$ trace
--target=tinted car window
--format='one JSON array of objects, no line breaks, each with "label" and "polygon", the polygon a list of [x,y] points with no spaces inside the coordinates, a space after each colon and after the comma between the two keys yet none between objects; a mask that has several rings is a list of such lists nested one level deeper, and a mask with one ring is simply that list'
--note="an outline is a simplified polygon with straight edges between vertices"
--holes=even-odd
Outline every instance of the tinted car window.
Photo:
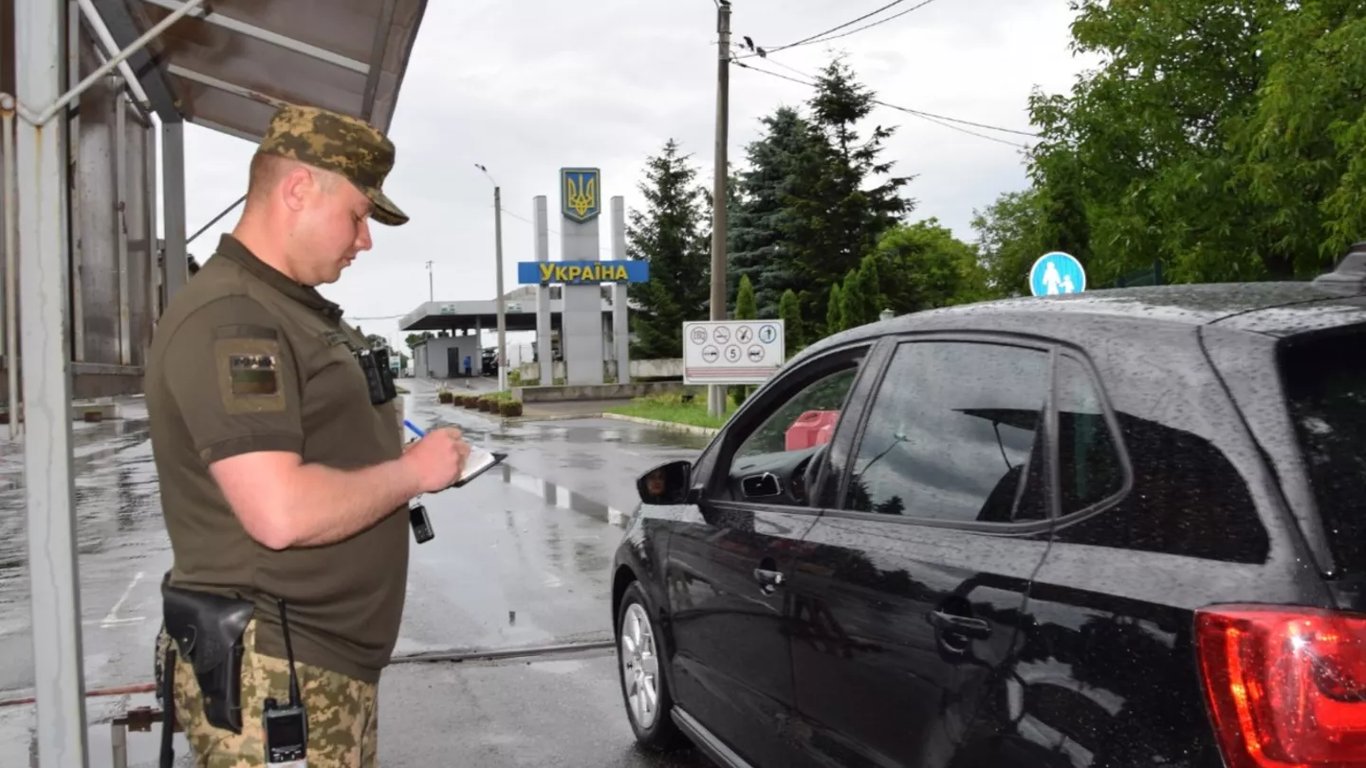
[{"label": "tinted car window", "polygon": [[1220,449],[1203,436],[1127,413],[1116,413],[1133,472],[1133,488],[1114,505],[1099,514],[1081,517],[1077,522],[1060,524],[1054,534],[1057,541],[1249,563],[1264,562],[1269,550],[1269,538],[1255,507],[1247,483]]},{"label": "tinted car window", "polygon": [[1122,490],[1124,477],[1121,460],[1105,417],[1094,381],[1080,362],[1070,356],[1061,356],[1058,361],[1057,378],[1058,442],[1059,478],[1061,494],[1060,513],[1064,515],[1079,511],[1110,498]]},{"label": "tinted car window", "polygon": [[1336,558],[1348,569],[1366,570],[1366,474],[1366,360],[1361,354],[1365,333],[1358,332],[1351,335],[1296,344],[1282,351],[1279,363],[1285,379],[1290,410],[1315,497]]},{"label": "tinted car window", "polygon": [[[1036,515],[1041,506],[1020,505],[1032,465],[1040,455],[1039,425],[1047,390],[1049,354],[1038,350],[1004,345],[961,342],[917,342],[900,345],[876,397],[853,462],[845,509],[934,520],[1009,522],[1026,506]],[[1043,493],[1031,484],[1033,497]]]}]

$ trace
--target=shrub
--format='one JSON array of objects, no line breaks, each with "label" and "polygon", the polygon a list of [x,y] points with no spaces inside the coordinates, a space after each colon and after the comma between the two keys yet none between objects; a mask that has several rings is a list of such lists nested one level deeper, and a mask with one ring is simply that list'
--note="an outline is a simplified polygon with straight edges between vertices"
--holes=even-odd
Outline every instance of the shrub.
[{"label": "shrub", "polygon": [[452,392],[444,390],[441,390],[438,395],[439,402],[447,404],[452,403],[454,396]]},{"label": "shrub", "polygon": [[523,406],[521,402],[515,401],[505,401],[500,404],[500,414],[506,417],[514,417],[521,416],[523,411]]}]

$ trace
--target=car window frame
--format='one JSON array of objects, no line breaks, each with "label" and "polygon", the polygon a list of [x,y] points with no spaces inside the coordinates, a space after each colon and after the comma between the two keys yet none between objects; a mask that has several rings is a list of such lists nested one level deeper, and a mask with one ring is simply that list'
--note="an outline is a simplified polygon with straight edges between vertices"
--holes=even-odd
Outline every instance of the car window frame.
[{"label": "car window frame", "polygon": [[[809,499],[820,499],[817,493],[828,466],[830,453],[841,438],[848,440],[852,423],[860,421],[867,406],[854,397],[874,366],[883,361],[880,355],[885,346],[885,339],[874,337],[855,340],[821,352],[774,377],[745,401],[706,450],[705,476],[696,486],[698,503],[749,511],[779,509],[786,513],[820,516],[822,509],[816,502],[801,506],[775,505],[769,502],[728,499],[725,493],[737,451],[762,423],[813,382],[833,372],[861,351],[862,358],[843,403],[840,417],[826,453],[821,459],[816,481],[807,491]],[[824,374],[817,372],[821,368],[827,369]]]},{"label": "car window frame", "polygon": [[[832,500],[821,507],[821,514],[863,520],[873,520],[893,524],[976,532],[1008,536],[1031,536],[1050,532],[1056,525],[1075,522],[1103,512],[1126,498],[1133,488],[1133,470],[1112,404],[1093,363],[1083,350],[1055,339],[1024,334],[983,331],[929,331],[891,335],[884,338],[875,373],[871,368],[861,373],[871,382],[860,407],[858,424],[851,426],[847,449],[852,456],[863,440],[878,394],[882,389],[896,353],[903,344],[935,342],[979,343],[1028,348],[1047,355],[1048,378],[1043,409],[1045,499],[1046,519],[1021,522],[980,522],[916,517],[907,515],[892,516],[843,508],[852,478],[852,461],[843,466]],[[1098,399],[1117,451],[1124,481],[1118,493],[1075,512],[1062,516],[1057,409],[1060,361],[1063,356],[1071,357],[1081,365]]]},{"label": "car window frame", "polygon": [[[1129,451],[1115,410],[1094,362],[1082,350],[1059,344],[1054,355],[1049,406],[1050,416],[1049,452],[1051,456],[1052,466],[1053,502],[1051,506],[1056,526],[1071,525],[1100,514],[1118,505],[1132,493],[1134,485],[1134,472]],[[1080,366],[1093,394],[1097,395],[1097,401],[1117,455],[1122,478],[1119,490],[1105,498],[1073,512],[1062,514],[1061,507],[1062,488],[1058,452],[1060,445],[1057,420],[1061,363],[1063,358],[1069,358]]]}]

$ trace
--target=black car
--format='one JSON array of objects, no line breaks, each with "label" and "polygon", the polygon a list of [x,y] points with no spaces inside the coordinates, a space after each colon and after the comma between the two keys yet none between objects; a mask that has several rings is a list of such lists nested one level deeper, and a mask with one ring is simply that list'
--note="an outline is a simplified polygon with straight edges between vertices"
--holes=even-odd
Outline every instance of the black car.
[{"label": "black car", "polygon": [[662,747],[690,740],[720,764],[735,766],[1144,766],[1366,766],[1366,248],[1363,243],[1335,271],[1313,282],[1155,287],[1004,301],[914,314],[847,331],[801,353],[745,403],[696,461],[664,465],[640,478],[641,505],[616,555],[612,606],[625,706],[640,743]]}]

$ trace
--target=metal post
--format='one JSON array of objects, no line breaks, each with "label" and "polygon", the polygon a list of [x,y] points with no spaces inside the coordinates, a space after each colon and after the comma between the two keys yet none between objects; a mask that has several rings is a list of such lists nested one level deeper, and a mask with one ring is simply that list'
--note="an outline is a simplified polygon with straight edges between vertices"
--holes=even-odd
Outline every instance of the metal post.
[{"label": "metal post", "polygon": [[494,194],[495,204],[496,273],[497,306],[498,366],[498,391],[505,391],[507,387],[506,325],[501,226],[501,203],[500,188],[495,186]]},{"label": "metal post", "polygon": [[[538,366],[538,381],[541,386],[550,386],[553,381],[552,320],[550,287],[541,283],[537,288],[537,334],[536,343]],[[538,265],[549,262],[548,219],[547,197],[541,194],[533,199],[533,214],[535,238],[535,258]]]},{"label": "metal post", "polygon": [[[619,384],[630,384],[630,357],[628,283],[622,282],[613,285],[613,337],[618,368],[617,379]],[[616,196],[611,199],[611,228],[612,258],[617,261],[626,261],[625,205],[623,196]]]},{"label": "metal post", "polygon": [[[728,170],[727,154],[728,136],[728,69],[730,50],[730,18],[731,10],[729,0],[718,0],[718,72],[715,147],[710,308],[710,319],[714,321],[726,319],[726,265],[727,215],[726,211]],[[712,416],[720,416],[725,411],[725,388],[718,385],[708,385],[708,409]]]},{"label": "metal post", "polygon": [[158,212],[155,202],[158,198],[157,183],[157,159],[159,143],[154,127],[149,127],[145,132],[147,138],[148,150],[145,154],[143,171],[148,193],[148,200],[152,202],[148,206],[147,288],[148,292],[147,338],[151,339],[157,326],[162,305],[159,298],[161,281],[158,266]]},{"label": "metal post", "polygon": [[[81,236],[72,236],[69,275],[71,301],[72,363],[84,362],[86,357],[85,335],[84,258],[87,239]],[[80,20],[79,8],[73,2],[68,4],[68,53],[65,88],[76,88],[81,72],[81,49],[85,29]],[[80,183],[85,164],[80,160],[82,137],[86,127],[83,123],[85,114],[77,101],[77,108],[68,115],[68,163],[77,177],[72,179],[73,189]],[[68,215],[73,223],[73,232],[80,230],[86,202],[84,193],[70,196]],[[91,122],[108,128],[108,121],[101,115]],[[89,201],[88,205],[109,204],[107,199]],[[115,78],[110,74],[105,82],[110,82]]]},{"label": "metal post", "polygon": [[115,155],[115,237],[118,302],[119,358],[122,365],[131,365],[133,359],[131,347],[130,304],[128,277],[127,176],[127,112],[121,95],[115,93],[114,104],[116,113],[113,147]]},{"label": "metal post", "polygon": [[427,271],[429,272],[429,302],[434,302],[434,285],[432,268],[433,270],[433,262],[430,260],[426,262]]},{"label": "metal post", "polygon": [[[81,614],[73,500],[67,283],[67,202],[66,125],[21,124],[17,137],[20,270],[24,300],[21,310],[25,428],[25,487],[37,717],[38,762],[45,766],[87,766],[88,755],[82,648],[79,622]],[[16,78],[19,104],[40,105],[60,103],[62,79],[62,40],[66,3],[22,2],[15,5]]]},{"label": "metal post", "polygon": [[185,285],[188,279],[186,224],[186,205],[184,151],[184,123],[178,122],[163,122],[162,129],[163,186],[164,224],[165,244],[163,266],[164,272],[165,300],[168,305],[172,299]]},{"label": "metal post", "polygon": [[18,290],[18,211],[17,170],[14,136],[14,102],[11,96],[0,97],[0,112],[3,116],[3,152],[5,160],[4,201],[5,270],[4,279],[5,301],[5,361],[8,385],[7,400],[10,439],[16,439],[21,432],[19,407]]}]

